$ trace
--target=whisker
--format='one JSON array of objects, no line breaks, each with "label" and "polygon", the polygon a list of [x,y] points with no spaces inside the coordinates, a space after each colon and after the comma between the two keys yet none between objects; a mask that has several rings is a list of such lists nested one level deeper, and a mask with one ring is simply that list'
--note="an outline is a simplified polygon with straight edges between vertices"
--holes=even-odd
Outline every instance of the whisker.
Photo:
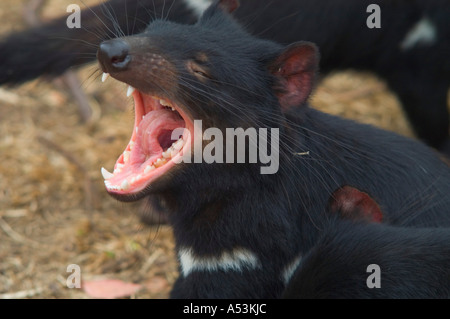
[{"label": "whisker", "polygon": [[[94,13],[94,15],[113,36],[116,34],[108,27],[108,26],[98,15],[94,10],[85,4],[83,0],[80,0],[83,4],[86,7],[90,10],[93,15]],[[104,2],[102,5],[102,9],[104,4]]]}]

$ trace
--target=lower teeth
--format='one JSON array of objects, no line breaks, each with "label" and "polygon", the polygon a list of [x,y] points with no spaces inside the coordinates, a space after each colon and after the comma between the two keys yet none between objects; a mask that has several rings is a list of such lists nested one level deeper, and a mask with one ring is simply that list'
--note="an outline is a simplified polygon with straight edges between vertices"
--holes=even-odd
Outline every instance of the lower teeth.
[{"label": "lower teeth", "polygon": [[165,165],[167,161],[164,159],[159,158],[153,165],[157,168],[158,168],[164,165],[164,163]]},{"label": "lower teeth", "polygon": [[155,166],[151,165],[148,165],[144,170],[144,174],[147,174],[151,171],[155,169]]},{"label": "lower teeth", "polygon": [[[134,143],[130,141],[130,147],[123,154],[124,165],[119,163],[115,165],[114,173],[110,173],[103,169],[102,170],[102,174],[105,180],[105,186],[110,190],[128,190],[132,184],[139,180],[143,176],[138,175],[130,179],[130,182],[126,179],[123,180],[120,185],[112,185],[109,180],[116,174],[120,173],[125,165],[129,161],[130,155],[130,151],[132,148]],[[161,157],[157,159],[154,163],[145,167],[143,174],[147,174],[156,169],[166,164],[170,158],[174,156],[180,151],[184,144],[183,138],[181,138],[173,143],[167,150],[162,153]]]}]

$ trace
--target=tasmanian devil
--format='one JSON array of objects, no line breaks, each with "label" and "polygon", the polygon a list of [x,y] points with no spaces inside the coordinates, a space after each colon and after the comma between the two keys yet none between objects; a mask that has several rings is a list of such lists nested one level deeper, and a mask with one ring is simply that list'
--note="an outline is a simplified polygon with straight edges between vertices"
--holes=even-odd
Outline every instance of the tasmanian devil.
[{"label": "tasmanian devil", "polygon": [[[165,210],[173,229],[180,266],[180,275],[173,288],[172,298],[269,298],[282,296],[284,281],[303,254],[309,251],[320,235],[319,231],[328,219],[325,209],[332,192],[343,185],[350,185],[366,191],[379,201],[385,223],[433,227],[450,225],[450,215],[445,212],[450,194],[450,170],[429,147],[413,140],[369,126],[322,113],[309,107],[307,103],[317,71],[319,56],[316,46],[308,42],[298,42],[285,46],[250,35],[228,14],[238,6],[238,1],[224,0],[213,3],[194,25],[184,25],[162,20],[153,21],[142,34],[104,41],[97,52],[104,80],[110,76],[129,85],[128,93],[133,96],[135,105],[135,122],[130,142],[118,159],[112,173],[102,169],[107,191],[118,200],[132,201],[145,197]],[[405,220],[400,208],[415,202],[419,208],[416,214]]]},{"label": "tasmanian devil", "polygon": [[[449,122],[447,95],[450,84],[450,62],[448,58],[450,30],[448,21],[450,17],[450,1],[436,0],[286,0],[274,1],[244,0],[242,6],[236,13],[237,18],[253,33],[285,44],[301,40],[317,43],[321,51],[321,73],[325,74],[333,70],[349,68],[372,71],[382,78],[397,95],[418,136],[431,145],[450,155]],[[105,36],[113,37],[122,34],[138,33],[144,30],[150,15],[185,23],[193,23],[211,0],[110,0],[101,5],[82,11],[80,21],[82,28],[68,29],[66,16],[41,27],[12,34],[0,44],[0,83],[19,83],[45,73],[55,75],[61,73],[70,66],[85,63],[93,58],[96,47]]]},{"label": "tasmanian devil", "polygon": [[403,227],[395,227],[374,222],[380,221],[381,211],[376,201],[366,194],[352,187],[345,186],[333,193],[330,213],[339,213],[340,218],[330,216],[330,220],[317,244],[303,257],[294,275],[290,278],[286,289],[283,298],[354,298],[450,298],[450,228],[424,228],[414,229]]}]

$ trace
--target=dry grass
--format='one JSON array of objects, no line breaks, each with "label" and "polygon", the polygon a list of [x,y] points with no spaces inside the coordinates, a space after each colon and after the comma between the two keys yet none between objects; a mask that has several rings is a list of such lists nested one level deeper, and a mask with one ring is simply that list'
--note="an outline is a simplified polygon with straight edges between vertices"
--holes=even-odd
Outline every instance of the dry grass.
[{"label": "dry grass", "polygon": [[[97,114],[89,125],[81,124],[74,99],[59,81],[34,81],[13,89],[0,88],[0,151],[1,155],[0,176],[0,297],[67,298],[87,298],[80,289],[67,289],[65,282],[68,275],[66,269],[69,264],[79,264],[84,279],[101,277],[116,278],[137,283],[149,283],[148,288],[135,294],[139,298],[165,298],[178,272],[173,250],[174,246],[171,231],[167,226],[149,228],[142,226],[135,214],[138,204],[122,204],[109,197],[104,190],[100,169],[103,165],[110,170],[128,141],[133,121],[131,102],[125,96],[125,86],[112,80],[102,85],[97,77],[89,77],[96,66],[89,66],[77,72]],[[316,91],[312,103],[321,110],[377,125],[407,135],[411,133],[395,98],[382,83],[370,75],[347,72],[333,75],[324,80]],[[23,27],[21,12],[24,1],[3,0],[0,5],[1,34]],[[65,6],[72,1],[49,1],[44,11],[46,17],[57,16],[65,13]],[[159,285],[152,285],[156,278]]]}]

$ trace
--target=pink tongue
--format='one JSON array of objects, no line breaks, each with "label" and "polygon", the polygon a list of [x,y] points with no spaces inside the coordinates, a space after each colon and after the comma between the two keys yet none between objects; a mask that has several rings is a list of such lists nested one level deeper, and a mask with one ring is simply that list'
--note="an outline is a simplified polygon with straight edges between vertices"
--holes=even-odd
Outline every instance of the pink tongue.
[{"label": "pink tongue", "polygon": [[139,123],[135,141],[135,145],[130,156],[131,163],[139,163],[141,164],[148,160],[153,158],[155,159],[159,158],[164,150],[161,146],[158,137],[165,132],[167,135],[167,131],[172,131],[177,128],[184,128],[185,126],[183,119],[181,119],[177,113],[166,109],[161,109],[149,112],[145,116]]}]

